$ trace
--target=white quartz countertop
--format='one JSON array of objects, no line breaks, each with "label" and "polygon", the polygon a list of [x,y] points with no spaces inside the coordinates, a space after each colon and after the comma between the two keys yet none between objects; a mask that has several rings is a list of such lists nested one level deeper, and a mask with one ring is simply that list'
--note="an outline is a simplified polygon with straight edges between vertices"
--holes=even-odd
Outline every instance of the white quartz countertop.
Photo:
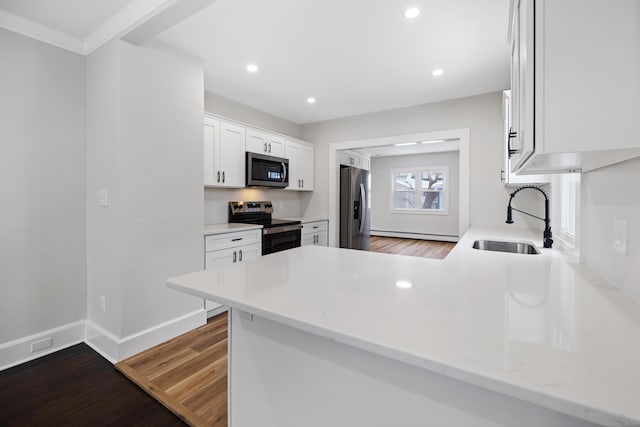
[{"label": "white quartz countertop", "polygon": [[216,234],[232,233],[235,231],[257,230],[263,227],[261,225],[251,224],[243,224],[232,222],[226,222],[222,224],[206,224],[204,227],[204,236],[210,236]]},{"label": "white quartz countertop", "polygon": [[225,268],[193,273],[169,280],[169,286],[303,330],[542,406],[604,425],[640,425],[640,305],[555,249],[541,249],[542,255],[525,255],[473,250],[470,246],[477,238],[534,240],[539,248],[541,237],[521,230],[471,229],[461,240],[445,260],[428,259],[315,246],[306,246],[265,256]]}]

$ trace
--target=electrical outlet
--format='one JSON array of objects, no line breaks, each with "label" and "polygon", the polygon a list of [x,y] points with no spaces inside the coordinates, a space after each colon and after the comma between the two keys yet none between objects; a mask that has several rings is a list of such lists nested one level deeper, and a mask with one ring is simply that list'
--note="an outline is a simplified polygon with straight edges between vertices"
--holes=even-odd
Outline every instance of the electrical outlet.
[{"label": "electrical outlet", "polygon": [[628,236],[628,224],[626,221],[616,220],[614,222],[614,226],[613,239],[614,237],[613,246],[613,250],[620,255],[627,256]]},{"label": "electrical outlet", "polygon": [[37,341],[31,343],[31,353],[42,350],[48,348],[52,346],[52,339],[53,338],[50,337]]},{"label": "electrical outlet", "polygon": [[101,311],[104,313],[106,312],[106,298],[103,294],[99,299],[99,303]]}]

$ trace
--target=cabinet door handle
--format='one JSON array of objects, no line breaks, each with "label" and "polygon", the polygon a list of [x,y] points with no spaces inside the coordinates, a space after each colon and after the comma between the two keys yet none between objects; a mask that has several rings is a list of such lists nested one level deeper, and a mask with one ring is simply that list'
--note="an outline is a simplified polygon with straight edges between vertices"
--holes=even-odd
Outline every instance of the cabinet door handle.
[{"label": "cabinet door handle", "polygon": [[267,152],[267,144],[265,141],[264,146],[264,152]]},{"label": "cabinet door handle", "polygon": [[302,188],[304,188],[304,181],[302,178],[301,182],[302,184]]},{"label": "cabinet door handle", "polygon": [[269,143],[269,147],[268,151],[270,154],[272,150],[271,146],[271,143]]},{"label": "cabinet door handle", "polygon": [[320,227],[318,226],[314,226],[313,229],[317,229]]},{"label": "cabinet door handle", "polygon": [[512,139],[517,137],[518,133],[513,131],[512,132],[512,128],[509,129],[508,138],[508,156],[510,159],[512,155],[518,152],[519,152],[519,150],[513,149],[511,147],[511,141]]},{"label": "cabinet door handle", "polygon": [[243,259],[243,251],[241,250],[239,250],[239,261],[242,261]]},{"label": "cabinet door handle", "polygon": [[504,182],[505,180],[505,170],[503,169],[501,169],[501,181]]},{"label": "cabinet door handle", "polygon": [[225,181],[225,173],[223,170],[222,175],[222,183],[226,182]]},{"label": "cabinet door handle", "polygon": [[217,171],[217,181],[219,184],[220,180],[220,171]]},{"label": "cabinet door handle", "polygon": [[236,263],[237,259],[237,254],[235,250],[233,253],[233,263]]},{"label": "cabinet door handle", "polygon": [[238,237],[240,238],[236,238],[232,239],[232,242],[240,241],[243,240],[243,237]]}]

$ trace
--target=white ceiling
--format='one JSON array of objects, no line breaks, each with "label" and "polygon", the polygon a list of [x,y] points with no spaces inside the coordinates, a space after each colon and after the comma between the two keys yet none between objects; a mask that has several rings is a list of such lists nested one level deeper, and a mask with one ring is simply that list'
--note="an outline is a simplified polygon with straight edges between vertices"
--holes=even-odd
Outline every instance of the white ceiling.
[{"label": "white ceiling", "polygon": [[13,0],[0,0],[0,8],[29,20],[67,34],[76,38],[83,40],[99,27],[134,0]]},{"label": "white ceiling", "polygon": [[[508,85],[508,50],[506,41],[509,0],[216,0],[213,4],[161,34],[160,39],[203,58],[205,66],[205,87],[210,91],[300,124],[456,98],[505,89]],[[404,18],[404,10],[410,6],[418,6],[422,13],[412,22]],[[261,67],[257,74],[249,74],[245,68],[250,61]],[[434,68],[442,68],[445,74],[438,78],[431,76]],[[318,100],[313,106],[305,102],[310,95]]]},{"label": "white ceiling", "polygon": [[[202,58],[205,66],[205,86],[207,90],[300,124],[445,100],[500,90],[508,87],[508,50],[506,40],[509,0],[215,0],[212,4],[165,31],[158,38]],[[148,20],[150,16],[184,0],[0,0],[0,26],[81,54],[87,54],[110,39]],[[421,13],[415,20],[406,20],[403,12],[409,7],[420,7]],[[249,74],[245,68],[250,61],[261,67],[256,74]],[[434,78],[431,71],[442,67],[444,75]],[[318,101],[313,105],[307,104],[306,99],[312,95]],[[190,1],[204,6],[206,1]]]}]

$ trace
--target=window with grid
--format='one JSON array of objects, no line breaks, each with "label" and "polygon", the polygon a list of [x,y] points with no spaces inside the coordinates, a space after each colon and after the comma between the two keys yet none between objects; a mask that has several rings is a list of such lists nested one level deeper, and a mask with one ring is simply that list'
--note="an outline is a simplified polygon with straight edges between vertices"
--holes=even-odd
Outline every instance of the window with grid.
[{"label": "window with grid", "polygon": [[448,213],[448,167],[442,166],[440,167],[429,167],[398,169],[391,169],[391,210],[394,212],[417,213],[435,213],[444,214]]}]

